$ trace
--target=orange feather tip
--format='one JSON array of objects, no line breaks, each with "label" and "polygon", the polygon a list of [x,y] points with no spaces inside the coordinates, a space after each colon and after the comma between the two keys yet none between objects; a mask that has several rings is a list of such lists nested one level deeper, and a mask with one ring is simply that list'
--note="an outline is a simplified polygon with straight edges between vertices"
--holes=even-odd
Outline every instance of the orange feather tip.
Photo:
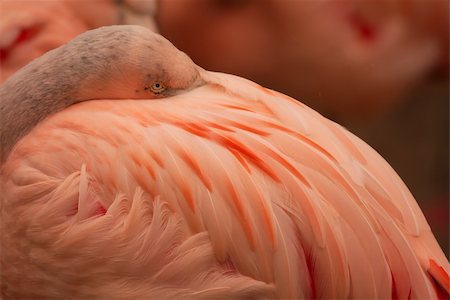
[{"label": "orange feather tip", "polygon": [[448,274],[443,267],[436,263],[435,260],[431,259],[429,261],[430,265],[427,271],[431,276],[446,293],[445,298],[446,299],[448,299],[450,295],[450,278]]}]

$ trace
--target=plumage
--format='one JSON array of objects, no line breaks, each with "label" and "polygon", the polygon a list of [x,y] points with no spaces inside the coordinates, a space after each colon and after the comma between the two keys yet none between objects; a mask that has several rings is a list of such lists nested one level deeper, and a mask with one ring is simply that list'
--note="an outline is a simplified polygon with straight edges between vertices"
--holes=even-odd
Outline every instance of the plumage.
[{"label": "plumage", "polygon": [[74,104],[41,121],[17,143],[1,167],[0,180],[2,192],[2,294],[5,298],[66,297],[183,298],[207,299],[252,298],[404,298],[431,299],[448,293],[449,264],[411,193],[384,159],[360,139],[296,100],[236,76],[205,71],[197,67],[205,84],[173,96],[154,99],[97,99]]}]

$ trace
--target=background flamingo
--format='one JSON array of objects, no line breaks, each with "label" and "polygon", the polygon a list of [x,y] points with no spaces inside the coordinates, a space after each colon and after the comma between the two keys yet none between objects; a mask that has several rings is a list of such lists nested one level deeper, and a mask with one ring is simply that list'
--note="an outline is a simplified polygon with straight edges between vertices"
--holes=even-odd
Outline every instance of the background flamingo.
[{"label": "background flamingo", "polygon": [[0,87],[2,158],[0,178],[2,203],[2,295],[6,298],[122,297],[127,298],[362,298],[424,298],[449,297],[449,264],[415,201],[399,177],[374,150],[346,130],[293,99],[238,77],[204,71],[160,36],[136,26],[112,26],[91,31],[28,65]]}]

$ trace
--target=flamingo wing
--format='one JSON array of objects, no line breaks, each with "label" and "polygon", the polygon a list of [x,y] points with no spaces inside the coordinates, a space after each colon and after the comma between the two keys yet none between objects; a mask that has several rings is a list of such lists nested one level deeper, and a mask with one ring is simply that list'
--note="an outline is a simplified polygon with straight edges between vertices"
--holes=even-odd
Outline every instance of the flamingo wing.
[{"label": "flamingo wing", "polygon": [[[328,120],[297,101],[238,77],[223,74],[204,72],[209,84],[173,98],[153,100],[104,100],[79,103],[45,120],[17,145],[2,169],[3,206],[8,216],[4,223],[11,228],[6,239],[18,252],[33,249],[29,254],[21,252],[22,263],[41,275],[30,279],[47,285],[53,280],[52,271],[70,282],[89,281],[80,293],[92,295],[120,288],[128,296],[219,297],[342,298],[437,297],[436,286],[429,273],[442,284],[449,266],[414,198],[394,171],[374,150],[340,126]],[[17,236],[22,236],[29,244],[17,246]],[[60,290],[69,291],[71,286],[61,283]],[[100,289],[103,277],[108,278],[108,284]],[[443,269],[430,266],[430,259]],[[7,251],[12,258],[18,253]],[[16,276],[13,280],[29,280]],[[68,261],[72,269],[64,268]]]}]

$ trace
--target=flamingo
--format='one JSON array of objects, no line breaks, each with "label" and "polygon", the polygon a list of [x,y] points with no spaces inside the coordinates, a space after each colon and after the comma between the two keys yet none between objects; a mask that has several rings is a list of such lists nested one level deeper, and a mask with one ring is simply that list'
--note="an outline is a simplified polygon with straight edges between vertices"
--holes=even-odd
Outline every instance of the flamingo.
[{"label": "flamingo", "polygon": [[144,26],[157,33],[155,18],[157,7],[156,0],[106,0],[86,1],[81,6],[79,1],[68,0],[48,1],[24,0],[0,0],[0,7],[1,16],[0,21],[0,83],[4,82],[13,74],[32,60],[53,49],[66,43],[85,31],[102,26],[122,24],[132,24]]},{"label": "flamingo", "polygon": [[117,9],[112,1],[108,0],[85,1],[81,6],[79,1],[66,0],[50,1],[22,0],[0,0],[0,7],[1,16],[0,21],[0,84],[8,78],[18,70],[23,67],[33,59],[38,57],[45,53],[66,43],[87,30],[106,25],[112,25],[117,23]]},{"label": "flamingo", "polygon": [[395,298],[432,299],[449,296],[449,262],[438,245],[424,217],[410,192],[388,163],[369,146],[345,129],[292,98],[237,76],[206,71],[162,37],[138,25],[104,27],[83,33],[68,44],[51,51],[29,64],[0,86],[2,123],[0,134],[2,144],[0,177],[2,214],[1,221],[1,290],[3,298],[55,298],[206,299]]}]

